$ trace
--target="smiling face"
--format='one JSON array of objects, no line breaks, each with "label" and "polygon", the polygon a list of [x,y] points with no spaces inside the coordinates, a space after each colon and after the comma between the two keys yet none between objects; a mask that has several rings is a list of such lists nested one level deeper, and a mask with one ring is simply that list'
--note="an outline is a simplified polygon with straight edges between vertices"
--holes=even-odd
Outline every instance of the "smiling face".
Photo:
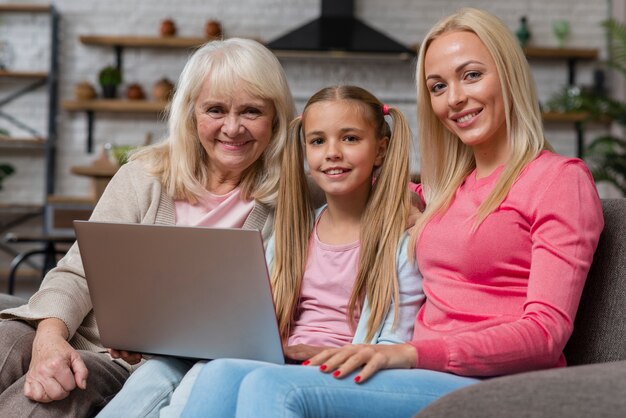
[{"label": "smiling face", "polygon": [[272,136],[272,127],[275,114],[274,106],[271,101],[254,96],[241,89],[230,95],[222,94],[212,94],[212,86],[208,77],[203,85],[194,107],[197,131],[200,141],[208,156],[209,168],[212,176],[222,179],[229,179],[238,183],[244,171],[258,160],[267,147]]},{"label": "smiling face", "polygon": [[499,159],[506,154],[508,147],[505,111],[500,80],[495,63],[486,47],[474,33],[462,31],[446,32],[431,42],[425,55],[424,66],[427,87],[430,94],[431,106],[437,117],[447,129],[458,136],[463,143],[471,147],[475,154],[479,152]]},{"label": "smiling face", "polygon": [[371,189],[372,175],[375,168],[382,164],[387,146],[388,138],[377,138],[375,126],[367,119],[368,111],[357,102],[349,100],[331,100],[318,102],[309,106],[303,116],[303,129],[307,162],[313,179],[325,193],[328,198],[367,198]]}]

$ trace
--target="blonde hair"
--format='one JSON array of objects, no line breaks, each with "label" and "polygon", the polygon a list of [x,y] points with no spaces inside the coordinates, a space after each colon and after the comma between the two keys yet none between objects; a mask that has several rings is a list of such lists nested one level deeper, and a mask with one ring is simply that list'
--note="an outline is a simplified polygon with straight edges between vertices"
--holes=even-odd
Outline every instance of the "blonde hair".
[{"label": "blonde hair", "polygon": [[[308,108],[317,102],[344,100],[354,103],[355,110],[359,112],[373,124],[377,139],[390,138],[388,148],[369,197],[367,206],[361,219],[359,264],[348,310],[348,319],[353,327],[356,309],[362,309],[365,296],[372,310],[367,326],[367,340],[371,339],[383,321],[392,302],[399,299],[396,265],[399,240],[405,229],[410,203],[407,185],[409,173],[408,153],[411,134],[407,123],[401,111],[390,108],[389,113],[393,121],[393,133],[384,118],[381,102],[364,89],[353,86],[336,86],[322,89],[310,98],[305,107],[303,116],[290,124],[288,141],[281,165],[282,169],[276,213],[275,240],[276,249],[274,265],[271,277],[280,331],[283,338],[287,339],[296,314],[314,218],[304,167],[305,150],[300,131]],[[394,318],[397,319],[397,303],[394,310]]]},{"label": "blonde hair", "polygon": [[174,198],[195,202],[204,189],[208,179],[210,162],[197,134],[194,107],[204,82],[208,79],[215,94],[230,95],[241,88],[247,93],[272,102],[275,112],[272,137],[261,157],[242,174],[241,186],[243,197],[274,205],[276,199],[280,169],[280,160],[285,143],[288,124],[293,117],[295,108],[283,69],[274,54],[258,42],[249,39],[231,38],[209,42],[194,52],[186,64],[179,78],[174,96],[168,110],[168,137],[162,142],[138,151],[131,158],[145,161],[148,171],[159,178],[167,193]]},{"label": "blonde hair", "polygon": [[434,216],[445,211],[452,201],[455,192],[465,178],[476,166],[471,147],[464,144],[439,121],[430,104],[430,93],[427,87],[424,64],[425,56],[432,42],[445,33],[463,31],[474,33],[486,47],[494,61],[499,76],[505,110],[507,133],[510,149],[509,159],[492,192],[476,211],[474,222],[475,229],[494,210],[499,206],[524,167],[543,150],[552,148],[544,137],[538,98],[528,63],[518,41],[501,21],[490,13],[472,8],[465,8],[438,22],[425,37],[419,53],[416,78],[418,106],[421,181],[427,203],[425,212],[416,223],[411,239],[412,248],[426,223]]}]

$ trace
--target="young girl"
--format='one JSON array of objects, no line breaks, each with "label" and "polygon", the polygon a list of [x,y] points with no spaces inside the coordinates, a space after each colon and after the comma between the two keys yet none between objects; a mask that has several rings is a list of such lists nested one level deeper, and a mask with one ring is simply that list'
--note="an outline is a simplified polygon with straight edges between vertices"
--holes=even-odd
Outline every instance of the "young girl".
[{"label": "young girl", "polygon": [[[235,416],[282,417],[412,416],[427,404],[451,391],[481,381],[477,378],[564,366],[563,348],[571,334],[579,300],[603,225],[601,206],[593,180],[582,160],[555,155],[544,137],[537,98],[528,64],[517,40],[500,20],[485,11],[465,9],[438,22],[422,42],[417,69],[418,111],[422,183],[419,189],[426,201],[426,209],[416,223],[414,251],[423,276],[426,299],[415,319],[414,337],[408,343],[389,345],[353,345],[327,350],[311,358],[307,364],[314,367],[264,368],[249,374],[239,387]],[[219,387],[223,381],[219,373],[203,375],[204,381]]]},{"label": "young girl", "polygon": [[[407,188],[410,133],[402,113],[383,104],[367,91],[353,86],[340,86],[322,89],[308,101],[301,118],[292,123],[283,161],[276,217],[274,246],[272,278],[280,332],[287,343],[286,356],[294,360],[303,360],[319,352],[325,347],[335,347],[351,343],[396,343],[410,337],[412,318],[422,301],[421,278],[416,268],[408,261],[406,225],[410,202]],[[204,416],[208,411],[215,416],[234,416],[239,384],[250,371],[266,367],[280,367],[258,362],[242,360],[216,360],[207,364],[199,374],[183,416]],[[327,204],[314,213],[310,202],[304,166],[305,155],[312,180],[324,191]],[[393,134],[385,118],[386,114],[393,118]],[[217,374],[219,379],[205,379]]]}]

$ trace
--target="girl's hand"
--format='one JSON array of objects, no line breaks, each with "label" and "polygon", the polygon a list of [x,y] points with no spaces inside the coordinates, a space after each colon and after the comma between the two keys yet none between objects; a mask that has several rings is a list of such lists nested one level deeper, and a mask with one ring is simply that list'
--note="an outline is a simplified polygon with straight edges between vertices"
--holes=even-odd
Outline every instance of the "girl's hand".
[{"label": "girl's hand", "polygon": [[284,354],[286,358],[298,361],[302,361],[310,358],[318,354],[327,348],[325,347],[321,347],[304,344],[298,344],[293,346],[284,346],[283,348]]},{"label": "girl's hand", "polygon": [[417,361],[417,353],[414,347],[408,344],[381,345],[363,344],[345,346],[337,349],[327,349],[303,363],[304,365],[319,366],[321,371],[325,373],[331,373],[336,378],[341,378],[349,374],[358,368],[362,368],[360,373],[354,379],[356,383],[362,383],[372,376],[379,370],[384,369],[405,368],[410,368],[414,367]]},{"label": "girl's hand", "polygon": [[125,350],[107,349],[112,358],[116,359],[120,359],[120,358],[129,364],[132,365],[139,363],[142,359],[142,354],[139,353],[126,351]]}]

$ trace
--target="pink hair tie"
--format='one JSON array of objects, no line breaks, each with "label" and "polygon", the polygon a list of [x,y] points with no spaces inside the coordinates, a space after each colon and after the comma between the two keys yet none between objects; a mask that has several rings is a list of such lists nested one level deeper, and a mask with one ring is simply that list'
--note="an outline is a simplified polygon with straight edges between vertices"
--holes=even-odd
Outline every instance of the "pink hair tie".
[{"label": "pink hair tie", "polygon": [[382,111],[385,116],[389,115],[389,106],[387,104],[383,104],[382,107]]}]

